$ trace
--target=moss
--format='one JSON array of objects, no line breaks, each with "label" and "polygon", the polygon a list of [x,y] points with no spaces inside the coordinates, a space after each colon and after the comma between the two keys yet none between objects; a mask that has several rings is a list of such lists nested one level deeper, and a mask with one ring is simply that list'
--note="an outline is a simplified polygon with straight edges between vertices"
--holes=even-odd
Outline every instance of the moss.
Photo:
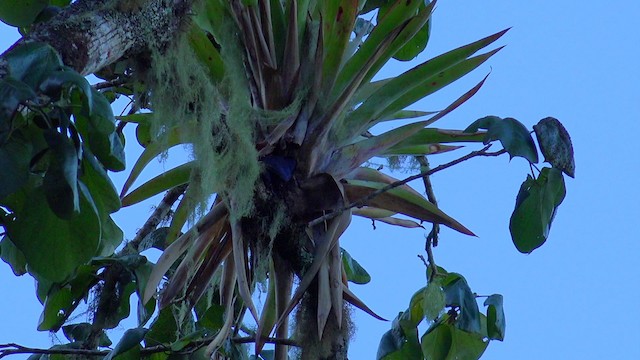
[{"label": "moss", "polygon": [[197,216],[206,210],[207,201],[213,193],[222,193],[233,198],[233,217],[245,216],[251,213],[254,188],[260,169],[255,148],[254,132],[256,117],[250,103],[244,70],[238,63],[242,63],[240,51],[230,46],[226,46],[222,54],[226,61],[228,74],[220,85],[214,86],[205,70],[200,64],[183,34],[166,53],[156,49],[152,54],[152,105],[154,112],[154,124],[152,130],[158,139],[166,139],[163,135],[173,128],[179,128],[182,142],[191,145],[191,156],[196,162],[196,167],[192,174],[189,189],[189,197],[194,200],[192,205]]}]

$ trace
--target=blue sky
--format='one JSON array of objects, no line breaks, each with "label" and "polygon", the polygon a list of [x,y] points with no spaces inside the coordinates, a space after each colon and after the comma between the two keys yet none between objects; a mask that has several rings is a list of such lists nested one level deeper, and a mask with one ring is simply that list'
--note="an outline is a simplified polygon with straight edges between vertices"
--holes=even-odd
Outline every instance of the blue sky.
[{"label": "blue sky", "polygon": [[[640,237],[635,227],[640,217],[639,165],[640,143],[640,72],[638,68],[640,3],[635,1],[591,2],[560,1],[544,2],[500,0],[464,1],[439,1],[434,17],[431,41],[420,61],[508,27],[514,27],[498,44],[508,46],[464,80],[411,107],[417,110],[438,110],[492,72],[483,89],[465,105],[437,123],[442,128],[463,128],[485,114],[516,118],[529,127],[546,116],[554,116],[564,123],[572,137],[576,160],[576,179],[566,179],[567,195],[555,219],[548,243],[530,255],[519,254],[510,241],[508,222],[519,187],[529,169],[524,159],[508,161],[508,157],[474,159],[435,175],[432,179],[441,208],[479,235],[475,239],[444,229],[434,255],[437,263],[448,270],[464,274],[473,290],[481,294],[503,293],[508,327],[504,343],[492,342],[483,359],[640,359],[639,261]],[[416,255],[422,253],[424,245],[423,231],[399,229],[379,224],[374,232],[369,222],[357,221],[342,238],[342,245],[372,274],[373,281],[365,286],[353,286],[353,290],[377,312],[390,319],[406,308],[411,295],[425,284],[424,267]],[[33,282],[28,278],[14,278],[8,266],[0,264],[0,343],[15,342],[30,346],[50,346],[49,335],[35,331],[41,307],[35,298]],[[355,310],[355,320],[358,330],[350,352],[352,359],[374,359],[380,336],[391,326]],[[150,208],[144,206],[117,218],[130,238],[148,215]],[[6,49],[15,39],[14,32],[0,26],[0,49]],[[384,70],[387,77],[411,67],[405,63],[397,63]],[[455,155],[431,158],[433,166],[469,151],[463,150]]]}]

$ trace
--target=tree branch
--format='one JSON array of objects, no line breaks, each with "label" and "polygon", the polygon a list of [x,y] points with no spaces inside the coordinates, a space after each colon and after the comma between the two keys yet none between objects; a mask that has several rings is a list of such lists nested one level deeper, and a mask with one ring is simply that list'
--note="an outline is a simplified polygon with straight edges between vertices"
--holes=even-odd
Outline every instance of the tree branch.
[{"label": "tree branch", "polygon": [[[0,359],[10,355],[23,354],[65,355],[77,355],[89,357],[104,357],[112,350],[100,350],[61,348],[53,348],[47,349],[26,347],[15,343],[8,343],[6,344],[0,344]],[[150,347],[145,347],[140,350],[140,355],[148,355],[162,352],[170,354],[188,354],[196,351],[213,340],[213,336],[193,341],[181,350],[177,351],[172,350],[170,345],[158,345]],[[280,344],[299,347],[300,346],[295,340],[286,338],[275,338],[269,337],[263,340],[267,343],[276,344]],[[235,337],[230,340],[238,344],[251,343],[255,341],[255,337]]]},{"label": "tree branch", "polygon": [[155,230],[159,223],[167,217],[173,205],[178,199],[185,192],[188,185],[184,184],[173,188],[167,192],[162,200],[155,209],[151,216],[147,220],[140,230],[136,234],[136,235],[127,245],[128,248],[137,250],[141,244],[142,240],[154,230]]},{"label": "tree branch", "polygon": [[380,195],[393,189],[406,184],[414,180],[428,176],[470,159],[477,156],[498,156],[507,152],[504,149],[496,152],[486,152],[492,146],[489,144],[482,149],[475,151],[450,162],[440,165],[434,168],[392,183],[371,193],[365,197],[357,200],[342,208],[315,219],[307,224],[311,227],[329,220],[337,216],[343,212],[352,208],[365,206],[370,200]]},{"label": "tree branch", "polygon": [[[115,62],[126,55],[134,55],[153,47],[162,50],[175,36],[185,24],[186,17],[189,13],[193,0],[139,0],[134,2],[141,7],[126,6],[127,0],[79,0],[66,7],[49,21],[35,25],[32,31],[9,48],[9,50],[23,43],[34,42],[43,42],[52,46],[60,55],[64,63],[83,75],[87,75]],[[0,61],[0,79],[7,75],[6,61]]]}]

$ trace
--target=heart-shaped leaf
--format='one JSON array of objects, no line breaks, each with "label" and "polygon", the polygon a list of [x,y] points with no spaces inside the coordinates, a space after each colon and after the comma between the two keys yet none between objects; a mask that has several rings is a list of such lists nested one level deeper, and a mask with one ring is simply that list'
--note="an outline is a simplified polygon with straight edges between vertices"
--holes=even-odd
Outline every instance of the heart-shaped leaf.
[{"label": "heart-shaped leaf", "polygon": [[511,158],[518,156],[526,159],[532,163],[538,163],[538,153],[534,142],[527,128],[517,120],[512,118],[508,118],[502,119],[495,116],[488,116],[477,120],[467,127],[464,131],[470,133],[476,132],[480,129],[486,129],[487,133],[484,139],[484,143],[487,144],[498,139],[504,148],[509,154]]},{"label": "heart-shaped leaf", "polygon": [[557,208],[562,202],[565,196],[565,187],[562,173],[557,168],[543,168],[536,180],[529,175],[522,185],[516,199],[516,205],[510,220],[510,230],[513,242],[518,250],[523,253],[529,253],[542,245],[547,239]]}]

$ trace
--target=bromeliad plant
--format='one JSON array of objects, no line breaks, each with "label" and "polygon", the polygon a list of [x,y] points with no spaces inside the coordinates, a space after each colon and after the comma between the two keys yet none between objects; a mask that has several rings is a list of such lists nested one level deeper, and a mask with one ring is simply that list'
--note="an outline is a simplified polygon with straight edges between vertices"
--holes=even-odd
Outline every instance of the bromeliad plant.
[{"label": "bromeliad plant", "polygon": [[[266,356],[265,342],[275,343],[274,359],[286,359],[290,345],[299,346],[302,359],[345,359],[351,326],[346,302],[378,318],[349,288],[348,281],[358,281],[364,272],[338,242],[354,215],[400,226],[420,228],[423,221],[435,224],[428,241],[429,284],[412,298],[410,310],[394,321],[394,329],[384,336],[377,358],[433,358],[468,347],[479,358],[488,338],[502,340],[505,328],[500,295],[488,298],[488,316],[480,315],[476,302],[463,277],[435,266],[430,250],[440,224],[470,236],[472,232],[407,184],[408,180],[421,178],[474,156],[490,156],[508,153],[538,163],[538,152],[529,131],[514,118],[485,117],[464,130],[442,130],[431,126],[478,92],[487,77],[443,110],[434,113],[406,110],[409,106],[473,71],[502,48],[475,55],[501,37],[505,30],[437,56],[393,78],[373,80],[391,59],[411,60],[426,48],[435,1],[243,1],[203,0],[194,5],[192,19],[184,22],[171,47],[151,46],[145,60],[122,59],[97,74],[107,81],[101,94],[61,64],[45,45],[9,53],[9,74],[0,87],[14,102],[3,101],[3,120],[12,130],[2,144],[2,159],[18,157],[16,148],[31,131],[43,131],[46,139],[29,152],[37,155],[11,164],[29,180],[17,179],[2,196],[4,237],[2,255],[15,268],[20,264],[38,279],[46,311],[42,330],[58,330],[91,288],[100,283],[104,292],[126,299],[136,290],[139,295],[139,328],[124,334],[132,346],[116,346],[110,356],[144,344],[177,351],[205,346],[207,355],[235,357],[239,331],[247,332],[255,344],[254,356]],[[510,226],[517,249],[529,253],[545,242],[555,210],[565,197],[562,170],[573,177],[573,160],[569,138],[558,121],[549,117],[534,128],[544,156],[553,166],[527,178],[520,191]],[[132,96],[131,114],[119,117],[119,131],[128,123],[137,123],[136,138],[144,150],[134,165],[120,195],[122,206],[131,206],[169,189],[169,207],[186,190],[171,217],[170,226],[150,230],[113,256],[114,247],[123,237],[107,215],[120,207],[103,168],[120,171],[122,158],[113,116],[102,107],[104,96]],[[29,240],[20,222],[38,220],[21,207],[31,194],[43,194],[51,206],[46,215],[71,229],[88,212],[94,214],[92,226],[81,224],[82,236],[94,238],[101,250],[62,260],[63,269],[54,271]],[[131,189],[143,170],[155,158],[182,143],[192,148],[192,160]],[[366,165],[373,158],[414,158],[422,173],[402,181]],[[430,170],[425,156],[459,149],[459,142],[482,142],[487,146],[451,163]],[[87,336],[69,335],[75,340],[98,346],[100,331],[118,323],[123,316],[113,313],[98,326],[88,324]],[[18,64],[35,55],[53,64],[33,80]],[[164,251],[153,267],[139,253],[153,246]],[[259,284],[265,284],[266,299],[260,311],[253,301]],[[400,126],[376,135],[376,125],[405,119]],[[419,342],[417,325],[425,318],[432,325]],[[249,332],[243,324],[247,310],[258,328]],[[294,335],[289,335],[289,317],[297,307]],[[499,140],[505,150],[489,153],[490,142]],[[161,311],[147,331],[143,327],[152,317],[156,304]],[[98,295],[98,310],[110,307],[103,295]],[[101,276],[118,267],[121,279]],[[181,233],[188,220],[201,216],[189,229]],[[452,340],[446,343],[436,340],[446,332]],[[69,239],[80,236],[69,229]],[[42,164],[42,152],[51,158]]]}]

